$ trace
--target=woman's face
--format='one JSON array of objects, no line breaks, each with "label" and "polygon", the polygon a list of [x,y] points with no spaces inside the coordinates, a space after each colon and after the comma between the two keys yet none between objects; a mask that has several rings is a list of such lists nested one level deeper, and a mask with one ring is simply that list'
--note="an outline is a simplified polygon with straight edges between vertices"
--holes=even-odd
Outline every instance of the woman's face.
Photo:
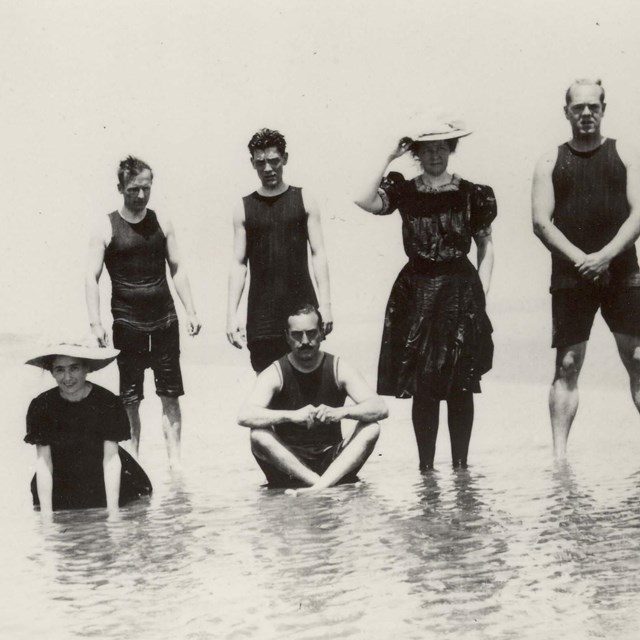
[{"label": "woman's face", "polygon": [[78,358],[66,356],[56,356],[53,361],[52,366],[52,374],[59,388],[64,396],[73,396],[78,395],[84,390],[88,368],[86,362]]},{"label": "woman's face", "polygon": [[435,141],[431,142],[420,142],[416,154],[425,172],[430,175],[436,177],[444,173],[447,169],[449,157],[451,153],[451,149],[446,141]]}]

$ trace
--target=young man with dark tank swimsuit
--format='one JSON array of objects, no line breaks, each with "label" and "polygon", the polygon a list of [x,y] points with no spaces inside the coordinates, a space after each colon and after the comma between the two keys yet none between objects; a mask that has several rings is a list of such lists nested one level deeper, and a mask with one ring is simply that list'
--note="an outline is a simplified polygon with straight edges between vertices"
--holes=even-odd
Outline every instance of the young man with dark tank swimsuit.
[{"label": "young man with dark tank swimsuit", "polygon": [[[287,490],[294,494],[320,491],[337,484],[357,481],[356,474],[373,451],[379,435],[378,421],[387,417],[388,411],[383,399],[373,391],[358,372],[346,362],[320,350],[323,333],[322,317],[315,306],[307,304],[293,311],[288,317],[285,338],[290,351],[259,374],[254,388],[238,416],[239,425],[251,428],[251,450],[272,487],[303,487]],[[340,423],[343,419],[357,420],[356,428],[348,438],[343,439]],[[353,401],[353,405],[343,406],[347,396]]]},{"label": "young man with dark tank swimsuit", "polygon": [[104,265],[110,274],[112,286],[113,343],[120,351],[117,361],[120,373],[120,394],[130,422],[132,454],[138,456],[141,426],[139,408],[143,395],[144,370],[149,367],[153,369],[157,394],[162,402],[162,424],[171,468],[178,471],[181,467],[180,455],[182,422],[179,398],[184,392],[179,361],[179,340],[178,319],[166,277],[167,264],[175,288],[187,314],[187,329],[190,336],[198,335],[201,327],[193,302],[188,278],[180,256],[173,226],[170,220],[147,208],[153,179],[151,167],[139,159],[130,156],[121,162],[118,172],[118,190],[123,196],[123,206],[100,220],[91,238],[85,283],[88,312],[92,331],[101,346],[108,345],[109,339],[101,320],[99,282]]},{"label": "young man with dark tank swimsuit", "polygon": [[[317,286],[320,310],[325,320],[325,334],[329,334],[333,326],[330,297],[329,273],[321,226],[320,212],[314,200],[307,191],[287,184],[283,179],[284,168],[288,161],[285,138],[278,131],[263,128],[251,138],[248,146],[251,156],[251,163],[260,181],[260,188],[242,199],[233,216],[234,232],[234,249],[228,284],[227,339],[237,349],[247,344],[253,369],[258,373],[286,353],[288,348],[281,329],[285,322],[287,310],[304,302],[318,302],[309,269],[308,249],[310,250],[313,273]],[[239,318],[238,309],[249,270],[250,274],[246,329]]]},{"label": "young man with dark tank swimsuit", "polygon": [[640,412],[640,273],[634,244],[640,235],[640,165],[636,152],[623,143],[601,136],[601,123],[606,107],[604,90],[599,80],[577,80],[566,91],[565,115],[572,129],[572,140],[542,156],[537,165],[533,180],[532,209],[534,232],[553,255],[551,285],[553,324],[553,347],[557,349],[555,374],[549,397],[554,453],[559,458],[565,458],[569,433],[578,408],[578,381],[594,316],[599,308],[614,336],[620,357],[629,375],[632,399]]}]

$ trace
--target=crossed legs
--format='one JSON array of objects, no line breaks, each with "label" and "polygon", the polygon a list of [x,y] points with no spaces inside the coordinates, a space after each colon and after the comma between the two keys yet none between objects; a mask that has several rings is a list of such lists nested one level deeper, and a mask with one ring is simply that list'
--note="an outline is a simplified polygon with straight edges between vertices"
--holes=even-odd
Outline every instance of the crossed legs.
[{"label": "crossed legs", "polygon": [[315,492],[335,485],[345,476],[361,467],[371,454],[379,437],[380,429],[377,423],[365,423],[359,422],[351,436],[338,456],[329,466],[322,475],[315,472],[308,467],[289,450],[272,430],[263,428],[251,429],[250,441],[253,454],[258,458],[274,466],[284,473],[307,485],[306,488],[297,490],[296,493]]}]

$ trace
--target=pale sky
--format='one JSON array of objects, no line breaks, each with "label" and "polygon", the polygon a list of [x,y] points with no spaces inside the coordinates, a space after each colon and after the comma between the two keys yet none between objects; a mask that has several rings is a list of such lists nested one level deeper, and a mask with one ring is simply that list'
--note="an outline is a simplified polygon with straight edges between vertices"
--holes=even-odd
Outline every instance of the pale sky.
[{"label": "pale sky", "polygon": [[[538,155],[570,137],[562,111],[564,90],[577,77],[602,77],[609,106],[603,126],[604,134],[640,144],[640,129],[635,110],[640,101],[638,14],[635,2],[455,0],[449,2],[348,0],[250,2],[9,0],[0,3],[3,149],[3,229],[0,244],[3,304],[0,332],[47,333],[59,326],[67,334],[87,331],[82,276],[88,238],[94,219],[120,206],[115,174],[119,160],[132,152],[153,165],[155,179],[150,206],[174,218],[199,312],[209,336],[224,329],[227,274],[232,242],[231,207],[256,186],[245,144],[257,128],[279,128],[287,137],[290,155],[286,181],[312,190],[320,204],[330,264],[336,325],[372,316],[380,321],[391,284],[404,261],[398,216],[382,220],[368,216],[351,203],[363,183],[380,165],[412,113],[443,108],[464,119],[475,133],[462,141],[451,167],[466,178],[494,186],[500,211],[494,227],[497,261],[490,304],[493,314],[548,305],[549,256],[531,232],[529,199],[532,170]],[[400,170],[413,170],[410,160],[398,162]],[[103,318],[110,325],[107,300],[103,301]]]}]

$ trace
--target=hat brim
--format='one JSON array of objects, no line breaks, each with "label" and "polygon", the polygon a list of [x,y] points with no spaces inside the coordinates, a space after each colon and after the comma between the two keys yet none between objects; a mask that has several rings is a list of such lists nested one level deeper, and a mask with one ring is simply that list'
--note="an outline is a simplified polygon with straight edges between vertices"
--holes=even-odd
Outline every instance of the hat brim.
[{"label": "hat brim", "polygon": [[420,142],[439,141],[460,138],[465,137],[472,134],[473,132],[469,130],[455,130],[455,131],[428,133],[421,134],[413,138],[414,142]]},{"label": "hat brim", "polygon": [[99,370],[107,366],[114,361],[120,352],[116,349],[105,347],[87,347],[76,345],[61,345],[49,347],[43,351],[39,351],[38,355],[25,361],[25,363],[34,366],[51,371],[53,360],[58,356],[66,356],[81,359],[86,362],[90,373]]}]

